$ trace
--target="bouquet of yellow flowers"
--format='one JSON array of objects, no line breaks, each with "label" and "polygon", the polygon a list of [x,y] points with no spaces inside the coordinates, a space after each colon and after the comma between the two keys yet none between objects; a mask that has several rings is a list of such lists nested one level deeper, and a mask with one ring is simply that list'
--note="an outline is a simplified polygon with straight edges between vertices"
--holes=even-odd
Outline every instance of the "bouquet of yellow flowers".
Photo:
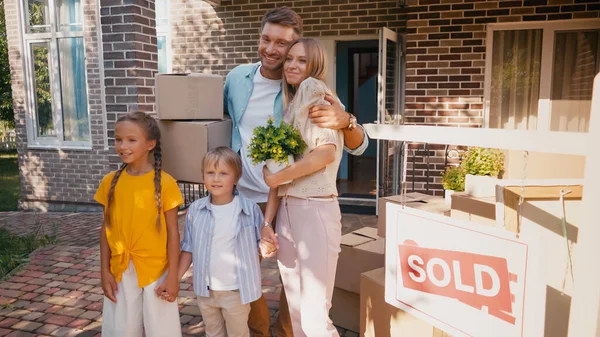
[{"label": "bouquet of yellow flowers", "polygon": [[298,129],[282,121],[279,126],[275,126],[273,118],[269,118],[267,125],[256,127],[253,131],[253,136],[248,147],[249,151],[248,155],[252,161],[254,165],[264,162],[266,162],[268,167],[271,172],[276,172],[275,167],[284,168],[292,163],[294,156],[304,153],[307,147]]}]

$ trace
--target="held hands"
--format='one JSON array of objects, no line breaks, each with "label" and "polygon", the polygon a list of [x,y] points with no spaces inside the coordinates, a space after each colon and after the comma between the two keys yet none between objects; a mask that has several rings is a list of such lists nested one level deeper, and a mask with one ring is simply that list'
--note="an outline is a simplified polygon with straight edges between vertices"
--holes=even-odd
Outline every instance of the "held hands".
[{"label": "held hands", "polygon": [[177,279],[173,280],[168,276],[155,290],[156,294],[163,300],[170,302],[174,302],[176,300],[179,290],[179,282]]},{"label": "held hands", "polygon": [[109,269],[101,270],[101,281],[102,287],[104,294],[107,298],[115,303],[117,303],[116,296],[118,289],[117,283],[115,278],[112,274]]},{"label": "held hands", "polygon": [[269,258],[275,256],[279,247],[278,245],[277,234],[275,234],[270,226],[264,226],[261,230],[261,238],[259,246],[261,254],[264,258]]},{"label": "held hands", "polygon": [[309,116],[314,124],[315,123],[319,127],[337,130],[347,128],[350,124],[350,116],[342,107],[338,99],[330,95],[326,95],[324,99],[332,105],[316,105],[311,107],[309,111]]}]

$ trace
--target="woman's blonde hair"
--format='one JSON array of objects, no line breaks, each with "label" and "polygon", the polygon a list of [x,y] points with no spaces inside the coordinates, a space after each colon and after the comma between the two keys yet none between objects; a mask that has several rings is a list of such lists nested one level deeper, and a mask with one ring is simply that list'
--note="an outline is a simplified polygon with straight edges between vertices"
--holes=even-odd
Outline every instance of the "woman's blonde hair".
[{"label": "woman's blonde hair", "polygon": [[[328,65],[327,58],[324,47],[320,41],[312,38],[301,38],[295,41],[288,47],[288,53],[294,45],[300,43],[304,46],[306,58],[307,79],[309,76],[322,81],[327,85],[326,77]],[[285,77],[285,71],[284,73],[283,95],[284,105],[287,107],[295,95],[296,88],[292,85],[288,83]]]},{"label": "woman's blonde hair", "polygon": [[215,167],[221,164],[228,166],[233,169],[236,177],[236,183],[241,178],[242,174],[242,164],[240,156],[238,154],[228,147],[221,146],[214,149],[208,152],[204,157],[202,163],[202,174],[210,167]]}]

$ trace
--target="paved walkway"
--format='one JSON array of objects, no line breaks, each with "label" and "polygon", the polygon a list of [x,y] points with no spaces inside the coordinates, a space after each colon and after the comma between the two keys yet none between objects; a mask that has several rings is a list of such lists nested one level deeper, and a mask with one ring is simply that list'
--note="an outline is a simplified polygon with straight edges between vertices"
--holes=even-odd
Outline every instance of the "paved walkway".
[{"label": "paved walkway", "polygon": [[[103,294],[100,283],[100,268],[98,236],[101,220],[101,213],[31,213],[9,212],[0,214],[0,226],[16,234],[35,232],[51,235],[56,234],[58,244],[39,249],[30,256],[30,262],[5,281],[0,282],[0,336],[22,337],[37,336],[100,336]],[[184,336],[204,336],[204,326],[192,289],[191,271],[188,271],[182,281],[179,296],[180,315]],[[262,262],[263,292],[268,302],[272,318],[276,316],[279,305],[279,294],[281,287],[278,276],[276,260],[270,259]],[[377,217],[343,214],[343,234],[364,226],[376,226]],[[359,336],[356,332],[347,331],[339,328],[341,336]],[[183,217],[180,217],[180,230],[182,227]]]}]

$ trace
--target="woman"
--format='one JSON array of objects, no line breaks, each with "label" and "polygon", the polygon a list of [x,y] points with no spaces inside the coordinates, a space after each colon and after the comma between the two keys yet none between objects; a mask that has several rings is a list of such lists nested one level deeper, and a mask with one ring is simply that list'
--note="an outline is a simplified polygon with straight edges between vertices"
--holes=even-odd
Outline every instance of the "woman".
[{"label": "woman", "polygon": [[[304,38],[291,43],[284,65],[284,102],[286,106],[285,120],[299,129],[308,147],[304,154],[296,158],[295,163],[274,174],[264,168],[265,182],[271,188],[265,216],[266,226],[261,230],[269,232],[262,237],[272,235],[272,230],[269,225],[279,207],[277,222],[278,264],[287,296],[294,336],[340,336],[329,317],[341,237],[341,215],[337,198],[336,177],[342,155],[344,139],[342,131],[321,128],[312,123],[308,115],[310,106],[321,104],[329,104],[325,99],[326,94],[333,95],[326,83],[327,61],[323,46],[316,39]],[[293,181],[285,185],[280,185],[289,180]]]}]

